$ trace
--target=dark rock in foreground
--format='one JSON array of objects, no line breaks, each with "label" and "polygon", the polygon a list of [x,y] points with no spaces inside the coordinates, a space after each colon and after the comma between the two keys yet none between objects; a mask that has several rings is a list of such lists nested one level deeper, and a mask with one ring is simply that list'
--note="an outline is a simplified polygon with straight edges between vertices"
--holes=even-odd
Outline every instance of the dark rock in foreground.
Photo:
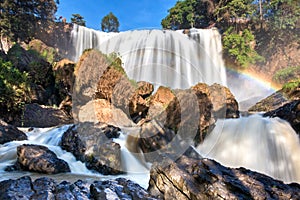
[{"label": "dark rock in foreground", "polygon": [[103,124],[86,123],[82,123],[77,126],[72,126],[63,134],[60,146],[65,150],[72,153],[77,159],[85,163],[88,169],[94,170],[101,173],[105,175],[110,175],[119,174],[123,173],[121,161],[121,148],[119,144],[113,142],[112,138],[118,138],[120,129],[111,125]]},{"label": "dark rock in foreground", "polygon": [[155,199],[144,189],[132,181],[121,178],[115,180],[103,181],[96,181],[92,184],[79,180],[74,183],[70,183],[66,181],[64,181],[59,184],[50,178],[40,178],[32,181],[30,177],[26,176],[15,180],[8,180],[0,182],[0,199],[13,199],[17,200],[26,199],[38,200],[45,199],[77,199],[86,200],[90,199],[97,200],[105,200],[118,199],[129,200],[133,199],[137,200],[142,199]]},{"label": "dark rock in foreground", "polygon": [[66,172],[70,172],[70,169],[68,165],[65,161],[58,158],[54,152],[50,151],[47,147],[39,145],[22,145],[17,147],[17,161],[13,168],[12,166],[9,170],[18,169],[27,170],[29,171],[50,174],[54,174]]},{"label": "dark rock in foreground", "polygon": [[15,127],[11,125],[10,125],[5,122],[1,120],[0,121],[0,144],[3,144],[8,142],[17,140],[18,141],[23,140],[27,140],[27,138],[26,134],[19,130]]},{"label": "dark rock in foreground", "polygon": [[297,100],[293,101],[284,105],[283,106],[276,109],[268,112],[263,115],[265,117],[270,117],[275,118],[273,117],[278,117],[285,120],[289,122],[293,128],[297,133],[300,137],[300,100]]},{"label": "dark rock in foreground", "polygon": [[206,159],[200,159],[194,160],[183,156],[176,163],[166,159],[162,162],[154,164],[151,170],[151,174],[148,191],[153,195],[165,199],[178,199],[182,200],[187,199],[300,199],[300,185],[295,183],[287,184],[269,177],[265,175],[242,168],[233,169],[225,167],[212,160]]}]

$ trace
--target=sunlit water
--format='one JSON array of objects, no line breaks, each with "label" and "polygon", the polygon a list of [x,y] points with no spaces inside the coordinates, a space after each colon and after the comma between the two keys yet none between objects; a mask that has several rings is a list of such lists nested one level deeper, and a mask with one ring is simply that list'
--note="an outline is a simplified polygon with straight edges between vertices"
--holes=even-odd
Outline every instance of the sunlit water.
[{"label": "sunlit water", "polygon": [[259,115],[253,115],[253,116],[236,119],[219,120],[215,129],[208,136],[201,145],[200,144],[197,148],[202,156],[211,158],[216,160],[227,166],[234,167],[243,167],[266,174],[286,182],[300,182],[300,157],[300,147],[299,138],[288,122],[285,121],[278,118],[264,118]]},{"label": "sunlit water", "polygon": [[[58,181],[67,180],[74,182],[79,179],[86,180],[91,182],[94,180],[101,180],[112,179],[122,177],[130,179],[139,183],[142,187],[147,188],[149,179],[149,170],[146,170],[144,167],[134,156],[130,155],[128,150],[126,149],[125,142],[126,137],[122,134],[120,138],[115,141],[121,144],[121,151],[122,159],[125,169],[128,173],[123,175],[113,176],[105,176],[99,173],[93,172],[87,169],[84,163],[77,161],[75,157],[70,153],[60,148],[59,143],[63,134],[71,125],[65,125],[57,128],[49,128],[41,129],[37,128],[27,133],[28,137],[28,140],[20,141],[15,141],[0,145],[0,181],[5,180],[11,178],[17,178],[25,175],[29,175],[35,178],[46,176],[53,178]],[[50,175],[27,172],[5,172],[4,169],[8,166],[12,165],[16,162],[17,156],[17,147],[23,144],[34,144],[46,146],[58,156],[58,158],[62,159],[67,162],[71,170],[71,173],[65,173],[54,175]]]}]

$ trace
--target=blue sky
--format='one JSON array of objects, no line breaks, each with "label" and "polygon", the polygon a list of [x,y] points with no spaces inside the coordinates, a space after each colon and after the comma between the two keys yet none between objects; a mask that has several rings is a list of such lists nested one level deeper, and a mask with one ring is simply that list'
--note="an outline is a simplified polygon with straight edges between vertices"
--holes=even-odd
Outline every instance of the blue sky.
[{"label": "blue sky", "polygon": [[58,6],[58,10],[56,14],[57,17],[61,16],[67,19],[69,23],[72,15],[77,13],[84,17],[87,27],[99,30],[101,29],[101,19],[110,12],[113,12],[119,20],[120,24],[119,30],[122,31],[137,29],[147,29],[156,28],[161,29],[161,20],[168,14],[167,10],[174,6],[177,0],[60,0],[60,4]]}]

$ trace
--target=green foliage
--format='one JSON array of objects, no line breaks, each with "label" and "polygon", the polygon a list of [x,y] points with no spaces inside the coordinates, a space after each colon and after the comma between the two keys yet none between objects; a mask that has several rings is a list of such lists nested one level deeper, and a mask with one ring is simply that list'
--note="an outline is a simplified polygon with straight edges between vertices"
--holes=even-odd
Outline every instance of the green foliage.
[{"label": "green foliage", "polygon": [[282,69],[276,72],[273,78],[273,80],[277,82],[278,83],[285,83],[289,81],[294,81],[298,79],[299,79],[300,75],[300,65],[298,66],[293,66]]},{"label": "green foliage", "polygon": [[212,12],[214,5],[212,1],[187,0],[183,0],[185,1],[177,1],[176,5],[167,11],[170,13],[162,20],[161,24],[163,28],[167,29],[171,29],[175,30],[180,29],[185,29],[194,27],[198,28],[202,28],[206,27],[210,25],[214,22],[214,17]]},{"label": "green foliage", "polygon": [[224,49],[229,56],[236,60],[239,65],[243,67],[247,67],[250,63],[254,63],[257,61],[261,61],[264,59],[260,56],[259,56],[252,46],[255,42],[255,36],[247,29],[243,30],[242,32],[238,33],[233,32],[233,28],[231,26],[224,34],[223,39],[223,43]]},{"label": "green foliage", "polygon": [[80,14],[72,14],[71,22],[75,24],[77,24],[81,26],[86,26],[86,21],[84,20],[84,16],[83,18]]},{"label": "green foliage", "polygon": [[47,26],[49,23],[54,21],[54,15],[57,9],[57,5],[58,1],[50,0],[2,0],[0,3],[0,32],[1,36],[4,36],[14,40],[15,41],[22,40],[22,41],[30,39],[33,35],[37,25],[40,24]]},{"label": "green foliage", "polygon": [[285,84],[284,84],[282,89],[285,93],[289,93],[291,91],[295,90],[295,89],[300,87],[300,79],[294,81],[292,81]]},{"label": "green foliage", "polygon": [[8,112],[15,112],[20,111],[20,109],[25,103],[25,102],[29,101],[28,95],[29,91],[28,79],[28,75],[29,74],[20,72],[20,71],[12,66],[11,62],[4,62],[1,58],[0,61],[0,104],[1,110]]},{"label": "green foliage", "polygon": [[102,31],[107,32],[119,32],[119,22],[117,17],[111,12],[109,14],[104,17],[103,18],[101,22],[101,27]]}]

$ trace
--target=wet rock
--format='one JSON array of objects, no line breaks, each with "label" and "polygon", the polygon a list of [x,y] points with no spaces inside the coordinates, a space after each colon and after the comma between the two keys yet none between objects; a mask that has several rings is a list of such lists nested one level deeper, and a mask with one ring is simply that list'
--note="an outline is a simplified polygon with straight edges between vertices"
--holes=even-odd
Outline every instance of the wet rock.
[{"label": "wet rock", "polygon": [[[31,184],[33,185],[32,188],[35,193],[30,198],[35,200],[44,199],[50,200],[51,199],[55,199],[56,182],[52,179],[47,177],[43,177],[38,179],[37,179]],[[17,179],[16,182],[18,181]]]},{"label": "wet rock", "polygon": [[113,181],[100,181],[94,182],[91,186],[91,193],[94,198],[94,199],[101,200],[120,199],[129,200],[133,199],[137,200],[141,199],[147,199],[152,200],[156,199],[147,192],[147,191],[137,184],[129,180],[127,180],[123,178],[119,178]]},{"label": "wet rock", "polygon": [[84,144],[80,138],[77,131],[76,132],[76,127],[77,126],[73,125],[64,133],[61,139],[60,145],[62,149],[72,153],[75,157],[77,160],[84,161],[84,154],[86,150],[86,148]]},{"label": "wet rock", "polygon": [[70,152],[79,160],[85,163],[88,169],[91,169],[106,175],[113,174],[118,174],[122,173],[121,152],[120,145],[114,142],[113,142],[112,138],[118,137],[120,129],[116,127],[110,125],[104,124],[82,123],[78,125],[70,127],[63,135],[60,145],[62,148]]},{"label": "wet rock", "polygon": [[0,144],[3,144],[8,142],[18,140],[16,141],[23,140],[27,140],[27,138],[26,134],[19,130],[14,126],[8,124],[0,119]]},{"label": "wet rock", "polygon": [[17,180],[7,180],[0,182],[0,199],[12,199],[17,200],[26,199],[30,199],[30,198],[34,193],[34,191],[32,187],[32,182],[30,177],[23,177]]},{"label": "wet rock", "polygon": [[35,181],[32,181],[30,177],[26,176],[15,180],[8,180],[0,182],[0,199],[12,199],[16,200],[27,199],[37,200],[44,199],[50,200],[55,199],[93,200],[118,199],[129,200],[136,199],[134,200],[143,199],[153,200],[157,199],[150,195],[149,192],[137,184],[129,180],[123,178],[119,178],[115,180],[100,181],[96,181],[92,183],[88,183],[84,181],[80,180],[73,183],[68,182],[64,181],[58,184],[53,179],[44,177],[36,179]]},{"label": "wet rock", "polygon": [[278,117],[287,121],[288,121],[299,136],[300,138],[300,100],[294,100],[296,101],[292,101],[274,110],[267,112],[262,116],[266,117],[270,117],[275,118],[273,117]]},{"label": "wet rock", "polygon": [[284,184],[283,182],[275,180],[265,175],[242,168],[233,169],[225,167],[214,161],[209,159],[191,159],[183,156],[178,161],[174,162],[166,159],[159,163],[156,163],[152,166],[148,191],[153,195],[159,198],[166,199],[298,199],[300,196],[300,185],[295,183],[289,184]]},{"label": "wet rock", "polygon": [[234,96],[228,88],[223,86],[219,84],[214,84],[210,86],[204,83],[199,83],[192,87],[192,90],[197,91],[199,91],[205,93],[211,101],[213,105],[213,113],[215,118],[238,118],[239,116],[239,108],[238,103],[235,98]]},{"label": "wet rock", "polygon": [[17,151],[17,162],[21,169],[36,172],[50,174],[54,174],[66,172],[70,172],[70,169],[68,165],[65,161],[58,158],[54,152],[50,151],[47,147],[38,145],[26,145],[28,144],[24,145],[18,146]]},{"label": "wet rock", "polygon": [[73,123],[73,118],[64,111],[60,109],[54,108],[50,106],[45,106],[34,103],[33,104],[29,104],[25,105],[25,108],[24,113],[22,117],[13,123],[17,126],[32,127],[38,127],[42,128],[46,127],[50,127],[67,124]]}]

